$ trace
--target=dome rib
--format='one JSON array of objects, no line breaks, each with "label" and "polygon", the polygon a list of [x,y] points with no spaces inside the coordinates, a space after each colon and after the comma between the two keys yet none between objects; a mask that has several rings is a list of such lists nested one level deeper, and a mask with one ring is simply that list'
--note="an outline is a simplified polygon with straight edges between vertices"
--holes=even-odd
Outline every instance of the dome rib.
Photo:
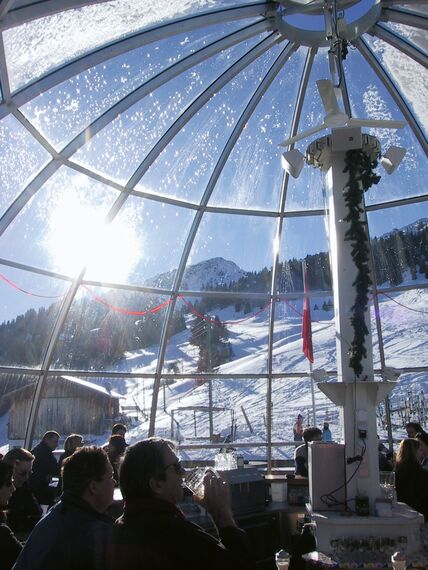
[{"label": "dome rib", "polygon": [[428,17],[421,14],[416,14],[415,12],[411,12],[404,9],[384,7],[381,13],[380,21],[393,23],[397,23],[406,25],[424,30],[428,30]]},{"label": "dome rib", "polygon": [[361,38],[353,42],[363,56],[372,68],[394,100],[402,113],[420,144],[425,154],[428,156],[428,141],[423,132],[412,111],[403,97],[394,84],[386,70],[381,65],[372,51],[363,38]]},{"label": "dome rib", "polygon": [[427,54],[417,47],[401,37],[397,34],[383,26],[377,23],[372,30],[375,36],[389,44],[414,60],[425,68],[428,68],[428,58]]}]

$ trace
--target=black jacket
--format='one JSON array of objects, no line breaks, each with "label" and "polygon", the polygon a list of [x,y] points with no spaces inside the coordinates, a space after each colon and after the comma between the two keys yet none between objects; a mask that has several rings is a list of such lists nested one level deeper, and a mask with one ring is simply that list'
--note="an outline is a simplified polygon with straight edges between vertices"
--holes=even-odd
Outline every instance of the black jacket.
[{"label": "black jacket", "polygon": [[235,527],[224,528],[219,530],[221,541],[194,524],[186,520],[182,512],[172,504],[155,498],[132,502],[125,502],[124,515],[117,520],[114,526],[112,544],[108,557],[110,570],[133,570],[137,569],[164,570],[182,569],[191,570],[254,570],[255,564],[250,553],[249,546],[245,532]]},{"label": "black jacket", "polygon": [[395,483],[397,496],[398,501],[405,503],[417,511],[423,514],[426,522],[428,521],[428,470],[427,470],[417,464],[414,468],[408,468],[404,470],[396,469]]},{"label": "black jacket", "polygon": [[55,490],[49,487],[49,485],[53,476],[59,476],[59,466],[51,449],[42,441],[31,451],[35,458],[32,470],[32,474],[30,477],[29,484],[40,504],[52,505],[55,495]]},{"label": "black jacket", "polygon": [[10,570],[14,564],[22,548],[22,544],[16,538],[10,528],[7,526],[6,521],[0,514],[0,565],[2,570]]},{"label": "black jacket", "polygon": [[7,514],[8,525],[15,533],[31,531],[40,519],[42,515],[42,510],[34,495],[26,482],[20,487],[13,492],[8,504],[8,516]]}]

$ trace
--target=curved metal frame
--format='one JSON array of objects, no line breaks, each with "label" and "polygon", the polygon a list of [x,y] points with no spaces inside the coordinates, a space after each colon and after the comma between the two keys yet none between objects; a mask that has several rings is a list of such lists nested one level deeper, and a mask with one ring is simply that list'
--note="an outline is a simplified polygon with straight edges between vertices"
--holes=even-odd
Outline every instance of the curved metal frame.
[{"label": "curved metal frame", "polygon": [[[108,59],[160,39],[211,24],[252,17],[260,20],[204,47],[157,74],[98,117],[89,127],[93,136],[117,116],[153,90],[211,56],[248,38],[272,29],[275,4],[268,1],[211,11],[165,23],[101,47],[61,67],[11,95],[2,38],[0,38],[0,84],[4,100],[0,105],[0,119],[10,112],[53,158],[21,193],[0,221],[0,235],[42,185],[64,164],[110,186],[120,193],[108,216],[111,221],[122,207],[129,194],[194,210],[195,215],[171,290],[112,283],[103,286],[143,292],[170,295],[172,302],[168,307],[162,330],[155,375],[149,374],[56,370],[50,367],[57,340],[80,284],[101,285],[98,281],[85,280],[85,268],[74,278],[0,258],[0,264],[64,280],[70,284],[51,335],[40,369],[0,367],[0,373],[20,371],[38,377],[26,434],[26,445],[30,446],[41,397],[47,378],[63,374],[88,377],[135,378],[155,378],[149,432],[154,435],[159,387],[161,378],[255,378],[265,378],[268,384],[267,413],[270,419],[272,379],[307,377],[307,373],[274,373],[272,367],[272,345],[275,309],[275,295],[279,254],[275,254],[270,293],[229,293],[180,291],[188,296],[271,299],[272,305],[269,319],[268,370],[265,374],[187,374],[162,373],[168,338],[168,332],[189,255],[203,214],[208,212],[253,215],[278,218],[276,237],[281,239],[283,220],[287,217],[324,215],[324,210],[285,212],[285,205],[288,177],[284,176],[278,212],[209,206],[208,202],[226,162],[248,119],[280,70],[299,45],[289,43],[267,73],[242,113],[215,166],[200,202],[195,204],[165,196],[156,195],[137,190],[135,186],[153,162],[186,122],[191,119],[206,102],[233,77],[282,38],[274,33],[257,45],[219,77],[190,105],[156,144],[124,186],[73,162],[70,158],[87,140],[86,129],[80,133],[60,152],[56,151],[18,109],[24,102],[81,71]],[[14,7],[19,3],[3,0],[0,4],[0,31],[23,22],[71,8],[100,3],[106,0],[47,0]],[[408,121],[426,154],[428,154],[428,142],[408,105],[363,39],[358,39],[354,43],[380,78]],[[378,24],[371,30],[376,36],[392,45],[426,67],[428,58],[423,52],[383,26]],[[390,7],[399,2],[382,3],[381,20],[397,22],[428,30],[428,17]],[[311,50],[305,65],[291,128],[292,132],[296,132],[315,50]],[[426,201],[426,195],[368,206],[367,211]],[[267,445],[269,462],[271,458],[271,448],[282,443],[272,442],[271,422],[268,422]],[[379,293],[415,289],[414,285],[382,289]],[[428,367],[415,367],[402,370],[412,372],[425,372]],[[283,295],[287,298],[302,298],[302,293]],[[428,284],[418,284],[416,288],[428,288]],[[344,85],[344,99],[346,104],[348,94]]]}]

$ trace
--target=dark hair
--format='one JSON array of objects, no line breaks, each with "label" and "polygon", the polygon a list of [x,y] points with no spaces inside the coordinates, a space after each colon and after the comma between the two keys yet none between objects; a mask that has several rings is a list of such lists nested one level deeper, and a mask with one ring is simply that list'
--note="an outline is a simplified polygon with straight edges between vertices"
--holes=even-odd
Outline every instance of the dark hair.
[{"label": "dark hair", "polygon": [[152,437],[127,447],[121,467],[120,474],[120,488],[124,499],[133,499],[152,496],[152,491],[150,487],[150,479],[154,477],[161,480],[165,479],[164,463],[165,449],[175,450],[175,444],[170,440]]},{"label": "dark hair", "polygon": [[73,433],[68,436],[65,440],[64,445],[64,451],[68,453],[70,453],[76,450],[77,449],[77,445],[76,444],[78,441],[83,442],[83,436],[79,434],[75,434]]},{"label": "dark hair", "polygon": [[3,461],[0,461],[0,488],[6,485],[10,486],[12,484],[13,466]]},{"label": "dark hair", "polygon": [[107,470],[109,463],[107,454],[101,448],[94,446],[78,448],[74,453],[63,461],[61,472],[63,484],[63,490],[77,496],[81,496],[87,488],[91,481],[101,481]]},{"label": "dark hair", "polygon": [[420,423],[414,422],[407,422],[405,426],[405,428],[413,428],[417,434],[424,431]]},{"label": "dark hair", "polygon": [[42,441],[44,441],[47,439],[52,439],[53,437],[60,438],[60,434],[57,432],[52,430],[50,431],[45,432],[42,438]]},{"label": "dark hair", "polygon": [[317,436],[322,437],[322,433],[320,429],[315,427],[308,427],[310,428],[306,428],[303,432],[303,440],[307,443],[311,441]]},{"label": "dark hair", "polygon": [[121,423],[116,423],[118,424],[114,424],[112,428],[111,433],[113,435],[117,434],[122,431],[127,431],[127,429],[126,425]]},{"label": "dark hair", "polygon": [[126,442],[123,436],[119,435],[111,435],[109,439],[109,444],[108,442],[109,447],[113,447],[116,452],[120,454],[123,454],[127,446]]},{"label": "dark hair", "polygon": [[17,447],[7,452],[3,458],[3,461],[8,464],[14,466],[16,461],[23,461],[25,462],[34,461],[35,457],[31,452],[24,448]]},{"label": "dark hair", "polygon": [[415,436],[415,438],[423,443],[427,446],[428,446],[428,434],[424,431],[420,432],[418,432]]}]

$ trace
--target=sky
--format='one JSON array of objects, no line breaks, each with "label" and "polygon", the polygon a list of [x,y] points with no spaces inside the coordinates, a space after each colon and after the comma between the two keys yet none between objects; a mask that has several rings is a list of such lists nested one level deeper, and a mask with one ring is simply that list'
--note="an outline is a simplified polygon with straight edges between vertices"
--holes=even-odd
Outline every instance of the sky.
[{"label": "sky", "polygon": [[[141,285],[148,277],[177,268],[196,210],[134,197],[128,199],[109,233],[104,231],[101,221],[118,197],[117,190],[66,167],[58,168],[0,238],[0,258],[74,276],[84,260],[93,268],[86,276],[96,279]],[[22,113],[59,152],[88,124],[117,101],[172,63],[171,54],[181,58],[237,28],[238,22],[221,28],[214,26],[157,42],[150,51],[145,46],[109,60],[45,92],[22,107]],[[222,150],[261,79],[285,46],[280,43],[236,76],[188,121],[138,181],[136,190],[199,204]],[[261,35],[222,52],[160,87],[124,111],[71,156],[72,161],[124,186],[155,142],[165,134],[186,107],[225,69],[265,35]],[[273,212],[278,208],[283,173],[280,161],[281,149],[277,145],[288,133],[305,53],[300,49],[280,72],[245,125],[209,197],[208,205]],[[6,53],[13,86],[20,86],[57,65],[102,40],[90,31],[85,15],[101,19],[105,6],[92,6],[77,13],[67,12],[7,32],[5,38]],[[272,265],[276,220],[270,217],[204,214],[189,256],[189,264],[219,256],[233,261],[245,270],[259,270]],[[0,122],[1,214],[48,161],[48,153],[14,117],[7,117]],[[425,169],[426,159],[408,126],[402,132],[376,131],[384,150],[393,143],[405,146],[408,152],[399,169],[391,176],[383,175],[380,184],[367,193],[366,202],[372,204],[426,193]],[[358,53],[352,49],[344,63],[354,117],[402,118],[391,98]],[[426,78],[407,57],[394,58],[394,49],[378,40],[370,40],[372,46],[401,89],[411,89],[411,107],[426,130],[428,124],[425,101]],[[299,258],[328,249],[328,241],[322,216],[285,219],[281,250],[286,258]],[[289,180],[285,211],[324,209],[322,174],[306,165],[298,181]],[[428,216],[426,201],[419,204],[369,213],[370,233],[373,238]],[[126,24],[135,30],[154,23],[158,17],[155,1],[148,12],[131,0],[116,6],[105,37],[120,37]],[[323,49],[315,59],[302,114],[299,132],[322,121],[323,114],[314,81],[329,75],[326,53]],[[2,283],[0,322],[40,302]],[[48,283],[3,266],[1,273],[19,286],[35,293],[53,295],[63,292],[63,284]],[[163,14],[164,19],[208,7],[206,2],[188,0],[185,4],[172,2]],[[55,49],[76,16],[81,22],[79,41],[65,45],[63,52]],[[407,26],[399,30],[410,41],[417,37]],[[303,153],[309,141],[305,139],[298,146]],[[28,66],[28,46],[35,64]],[[44,29],[43,42],[38,41],[41,25]]]}]

